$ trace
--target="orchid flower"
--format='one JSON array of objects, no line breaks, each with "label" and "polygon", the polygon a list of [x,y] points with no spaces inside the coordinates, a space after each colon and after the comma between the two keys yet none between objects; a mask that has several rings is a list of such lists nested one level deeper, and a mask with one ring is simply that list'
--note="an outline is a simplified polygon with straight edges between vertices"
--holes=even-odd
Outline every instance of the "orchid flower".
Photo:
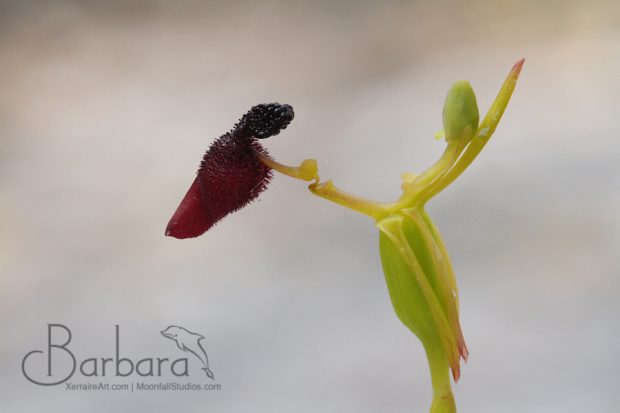
[{"label": "orchid flower", "polygon": [[523,64],[523,58],[513,66],[491,107],[480,123],[475,93],[467,81],[456,82],[448,91],[443,108],[443,130],[440,134],[447,144],[444,152],[437,162],[419,175],[402,173],[401,196],[393,202],[385,203],[368,200],[348,193],[336,187],[331,180],[322,182],[318,174],[317,162],[310,158],[296,166],[284,165],[271,158],[257,140],[277,134],[289,124],[294,115],[290,105],[271,104],[254,106],[230,132],[219,138],[206,153],[195,180],[167,227],[166,234],[178,238],[194,237],[201,234],[226,215],[250,203],[266,188],[273,171],[311,183],[308,188],[313,194],[363,214],[372,219],[379,231],[379,247],[383,269],[390,297],[397,316],[421,341],[428,359],[433,389],[432,413],[456,413],[449,372],[456,383],[460,376],[460,359],[467,361],[469,353],[460,327],[458,290],[450,258],[441,234],[425,210],[425,204],[454,181],[471,163],[487,143],[497,127],[513,92]]}]

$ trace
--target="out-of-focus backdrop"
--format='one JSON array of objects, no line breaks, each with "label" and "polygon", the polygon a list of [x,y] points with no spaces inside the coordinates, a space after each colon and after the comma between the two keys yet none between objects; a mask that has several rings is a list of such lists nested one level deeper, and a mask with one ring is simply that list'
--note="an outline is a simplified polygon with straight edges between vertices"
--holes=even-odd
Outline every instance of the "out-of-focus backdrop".
[{"label": "out-of-focus backdrop", "polygon": [[[51,1],[0,1],[0,411],[7,412],[427,412],[430,401],[430,382],[421,344],[394,316],[380,268],[377,231],[369,219],[310,195],[303,183],[278,175],[258,202],[228,218],[200,238],[182,241],[164,237],[164,228],[192,180],[204,150],[254,103],[276,101],[293,104],[297,115],[291,127],[265,144],[281,162],[296,163],[309,156],[318,159],[322,178],[333,178],[340,187],[371,198],[390,200],[398,196],[401,171],[421,172],[441,154],[443,143],[432,138],[441,125],[442,101],[453,80],[470,79],[484,114],[515,60],[527,58],[517,89],[494,138],[466,173],[428,206],[450,249],[460,286],[463,328],[472,354],[455,389],[459,412],[615,412],[620,402],[619,258],[620,240],[620,4],[616,1],[524,1],[353,2]],[[158,332],[175,323],[202,335],[220,391],[70,391],[64,385],[45,387],[29,383],[21,372],[22,357],[31,350],[46,350],[48,323],[62,323],[72,329],[71,349],[78,359],[114,356],[114,326],[119,324],[121,354],[134,358],[184,355]],[[71,383],[131,383],[140,378],[84,377],[76,373]],[[189,364],[193,381],[204,383],[196,364]]]}]

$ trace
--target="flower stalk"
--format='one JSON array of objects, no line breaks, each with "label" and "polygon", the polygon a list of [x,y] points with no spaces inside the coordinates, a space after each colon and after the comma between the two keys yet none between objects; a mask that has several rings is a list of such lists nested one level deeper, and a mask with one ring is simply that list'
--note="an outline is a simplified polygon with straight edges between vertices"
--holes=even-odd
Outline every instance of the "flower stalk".
[{"label": "flower stalk", "polygon": [[447,144],[445,151],[436,163],[419,175],[407,173],[402,176],[401,195],[395,202],[385,203],[368,200],[343,191],[331,181],[320,182],[316,160],[304,160],[299,167],[283,165],[264,155],[258,154],[260,160],[271,169],[291,177],[312,182],[308,188],[313,194],[368,216],[374,220],[379,232],[379,245],[383,269],[390,297],[397,316],[421,341],[427,355],[433,387],[432,413],[455,413],[456,407],[451,388],[450,371],[455,382],[460,378],[460,359],[467,361],[469,353],[460,327],[458,290],[450,258],[440,233],[424,208],[427,202],[453,182],[475,159],[496,129],[513,92],[524,61],[520,60],[513,66],[490,109],[480,124],[475,94],[467,81],[456,82],[447,94],[443,112],[444,134]]}]

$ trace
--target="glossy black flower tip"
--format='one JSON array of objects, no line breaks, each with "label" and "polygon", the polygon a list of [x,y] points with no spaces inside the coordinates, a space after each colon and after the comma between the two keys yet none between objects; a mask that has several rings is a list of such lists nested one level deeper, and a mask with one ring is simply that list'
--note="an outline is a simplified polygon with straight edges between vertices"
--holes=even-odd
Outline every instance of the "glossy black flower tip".
[{"label": "glossy black flower tip", "polygon": [[278,134],[290,124],[294,117],[294,112],[292,106],[285,104],[281,104],[277,103],[261,104],[252,107],[240,120],[235,126],[232,133],[241,137],[250,138],[264,139]]}]

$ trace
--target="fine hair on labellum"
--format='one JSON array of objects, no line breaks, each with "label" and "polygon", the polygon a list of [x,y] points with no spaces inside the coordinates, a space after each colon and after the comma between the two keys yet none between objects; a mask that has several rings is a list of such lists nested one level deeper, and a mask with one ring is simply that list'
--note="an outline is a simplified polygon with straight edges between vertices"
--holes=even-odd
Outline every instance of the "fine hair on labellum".
[{"label": "fine hair on labellum", "polygon": [[167,225],[165,235],[181,239],[200,236],[227,215],[240,209],[252,202],[266,189],[272,177],[272,170],[260,161],[258,153],[268,156],[266,149],[258,141],[278,134],[287,127],[294,117],[293,108],[289,105],[276,103],[255,105],[242,117],[232,130],[215,140],[206,152],[203,158],[194,181]]}]

